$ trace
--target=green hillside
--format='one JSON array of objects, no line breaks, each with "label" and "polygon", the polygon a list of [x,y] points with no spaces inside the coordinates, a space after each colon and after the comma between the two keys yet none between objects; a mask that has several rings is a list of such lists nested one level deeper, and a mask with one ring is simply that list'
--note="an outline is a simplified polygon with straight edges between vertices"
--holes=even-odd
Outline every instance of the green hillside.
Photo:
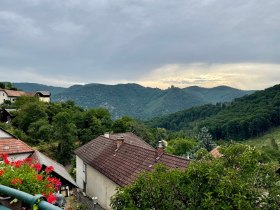
[{"label": "green hillside", "polygon": [[63,92],[67,88],[59,87],[45,85],[34,83],[12,83],[13,86],[17,88],[28,92],[39,91],[50,91],[52,95],[54,95]]},{"label": "green hillside", "polygon": [[72,100],[80,106],[86,108],[105,107],[111,112],[114,118],[118,118],[125,115],[141,119],[149,119],[157,116],[161,116],[196,106],[202,105],[204,104],[228,101],[232,101],[234,98],[243,96],[252,93],[252,91],[244,91],[228,87],[224,87],[224,91],[217,91],[216,88],[205,88],[196,91],[188,90],[188,88],[183,89],[177,88],[171,88],[164,90],[156,88],[148,88],[135,84],[104,85],[102,84],[88,84],[83,86],[72,86],[65,91],[55,95],[52,97],[53,101],[63,101]]},{"label": "green hillside", "polygon": [[174,87],[163,90],[156,88],[150,88],[135,84],[126,84],[110,85],[98,84],[76,85],[67,88],[63,88],[30,83],[15,83],[12,85],[25,91],[46,90],[52,91],[52,101],[64,101],[71,100],[81,107],[88,109],[90,108],[105,107],[111,112],[114,119],[124,116],[128,116],[141,119],[149,119],[158,116],[162,116],[182,110],[201,105],[212,103],[231,101],[236,98],[241,97],[247,94],[250,94],[254,91],[245,91],[225,86],[221,86],[213,88],[203,88],[195,86],[181,89]]},{"label": "green hillside", "polygon": [[[271,139],[275,139],[276,143],[280,146],[280,127],[275,127],[277,128],[273,128],[265,133],[263,136],[251,138],[247,140],[246,140],[243,142],[249,145],[255,146],[259,148],[261,148],[265,146],[271,146]],[[280,154],[280,151],[279,152]]]},{"label": "green hillside", "polygon": [[[155,127],[163,127],[170,130],[191,129],[200,128],[204,126],[208,127],[214,139],[237,140],[242,140],[251,138],[261,136],[267,131],[272,128],[280,125],[280,85],[275,86],[262,91],[258,91],[253,94],[236,99],[231,103],[219,105],[221,108],[213,106],[202,107],[183,111],[167,116],[150,121],[150,124]],[[206,110],[206,114],[204,114]]]}]

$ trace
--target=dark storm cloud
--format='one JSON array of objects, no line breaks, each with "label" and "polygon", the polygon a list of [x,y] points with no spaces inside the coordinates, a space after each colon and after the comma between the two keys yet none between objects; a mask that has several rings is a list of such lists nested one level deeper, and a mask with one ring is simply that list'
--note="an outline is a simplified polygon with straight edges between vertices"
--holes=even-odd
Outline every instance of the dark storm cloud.
[{"label": "dark storm cloud", "polygon": [[30,77],[43,78],[47,81],[56,80],[66,80],[76,82],[85,82],[134,81],[142,75],[147,74],[152,70],[169,64],[216,63],[279,63],[280,59],[280,44],[279,40],[280,32],[280,1],[240,0],[180,0],[176,1],[152,0],[59,0],[0,0],[0,70],[2,75],[8,71],[15,72],[29,72]]}]

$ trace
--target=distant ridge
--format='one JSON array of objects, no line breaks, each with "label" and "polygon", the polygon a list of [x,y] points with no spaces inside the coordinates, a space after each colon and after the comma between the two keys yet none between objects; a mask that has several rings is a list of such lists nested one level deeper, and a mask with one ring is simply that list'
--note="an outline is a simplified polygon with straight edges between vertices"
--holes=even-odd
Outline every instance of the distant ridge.
[{"label": "distant ridge", "polygon": [[[265,132],[273,128],[280,126],[280,84],[279,84],[264,90],[256,91],[252,94],[241,97],[230,103],[219,104],[213,105],[209,104],[179,111],[165,116],[154,118],[146,123],[153,127],[159,127],[174,131],[178,131],[182,130],[190,132],[205,126],[208,128],[214,139],[219,140],[219,139],[228,140],[242,140],[254,137],[262,136]],[[212,89],[224,92],[229,90],[228,87],[220,87]],[[227,97],[224,95],[223,99]]]},{"label": "distant ridge", "polygon": [[27,92],[40,91],[50,91],[52,95],[53,95],[57,94],[66,90],[67,88],[51,86],[35,83],[12,83],[13,86],[19,89]]},{"label": "distant ridge", "polygon": [[129,116],[142,119],[147,119],[172,113],[185,109],[209,103],[226,102],[232,101],[232,100],[254,92],[255,91],[245,91],[226,86],[220,86],[212,88],[203,88],[198,86],[194,86],[183,88],[172,87],[165,90],[154,88],[144,87],[135,83],[111,85],[99,84],[94,83],[83,85],[74,85],[68,88],[57,87],[44,85],[33,83],[13,83],[14,86],[23,90],[26,91],[47,90],[52,92],[52,101],[62,101],[73,100],[76,104],[86,108],[104,107],[110,110],[114,118],[118,118],[122,116]]}]

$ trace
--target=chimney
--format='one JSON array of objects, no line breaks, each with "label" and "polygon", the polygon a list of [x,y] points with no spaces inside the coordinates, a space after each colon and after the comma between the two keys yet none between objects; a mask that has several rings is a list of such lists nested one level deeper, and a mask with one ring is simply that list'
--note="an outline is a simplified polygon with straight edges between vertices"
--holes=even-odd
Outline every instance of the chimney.
[{"label": "chimney", "polygon": [[106,138],[110,138],[110,134],[111,133],[107,132],[105,133],[104,134],[105,139]]},{"label": "chimney", "polygon": [[123,135],[119,135],[118,137],[117,135],[117,151],[120,147],[124,142],[124,136]]},{"label": "chimney", "polygon": [[159,157],[164,153],[164,150],[162,142],[163,141],[159,141],[159,144],[157,148],[156,149],[156,156]]}]

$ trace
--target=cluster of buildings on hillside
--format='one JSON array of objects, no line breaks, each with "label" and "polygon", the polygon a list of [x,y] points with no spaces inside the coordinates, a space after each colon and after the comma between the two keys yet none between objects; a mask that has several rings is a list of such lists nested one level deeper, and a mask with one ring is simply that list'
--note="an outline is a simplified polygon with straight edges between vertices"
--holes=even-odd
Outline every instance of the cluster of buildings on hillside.
[{"label": "cluster of buildings on hillside", "polygon": [[179,168],[184,169],[188,165],[190,160],[165,153],[161,141],[156,149],[151,146],[139,137],[132,133],[110,134],[104,134],[75,150],[76,160],[76,181],[71,177],[63,165],[60,164],[38,151],[33,149],[15,136],[5,130],[0,128],[0,155],[5,154],[9,154],[9,159],[13,161],[20,160],[31,157],[43,166],[43,168],[51,165],[54,167],[53,176],[57,177],[62,182],[62,186],[61,190],[78,188],[82,191],[84,195],[90,198],[94,197],[98,197],[98,204],[105,209],[110,209],[110,197],[115,194],[117,186],[125,186],[130,184],[136,179],[140,172],[153,170],[154,165],[158,163],[162,163],[172,168]]},{"label": "cluster of buildings on hillside", "polygon": [[47,102],[47,103],[51,101],[50,100],[51,95],[50,91],[45,91],[27,92],[15,90],[1,89],[0,90],[0,104],[4,104],[6,100],[7,101],[10,101],[8,102],[14,103],[18,97],[23,96],[31,96],[38,97],[40,101]]},{"label": "cluster of buildings on hillside", "polygon": [[[76,181],[70,176],[65,167],[38,151],[33,149],[15,136],[8,132],[0,128],[0,154],[8,154],[10,159],[14,161],[31,157],[43,166],[43,168],[51,165],[54,167],[53,176],[57,177],[62,182],[62,186],[61,190],[77,188],[86,196],[90,198],[97,197],[99,205],[106,209],[110,209],[110,199],[116,192],[116,187],[120,186],[122,187],[131,184],[141,172],[153,170],[154,165],[158,163],[162,163],[171,168],[185,169],[188,165],[190,161],[189,159],[172,155],[165,153],[161,141],[156,149],[139,137],[130,132],[126,133],[112,134],[105,134],[100,136],[75,150],[76,160]],[[7,100],[13,103],[19,96],[37,96],[41,101],[50,102],[50,92],[46,91],[39,91],[31,93],[19,91],[0,89],[0,105]],[[10,114],[7,110],[3,109],[0,114],[1,118],[0,120],[5,122],[11,118]],[[213,152],[213,156],[219,156],[218,151]]]}]

